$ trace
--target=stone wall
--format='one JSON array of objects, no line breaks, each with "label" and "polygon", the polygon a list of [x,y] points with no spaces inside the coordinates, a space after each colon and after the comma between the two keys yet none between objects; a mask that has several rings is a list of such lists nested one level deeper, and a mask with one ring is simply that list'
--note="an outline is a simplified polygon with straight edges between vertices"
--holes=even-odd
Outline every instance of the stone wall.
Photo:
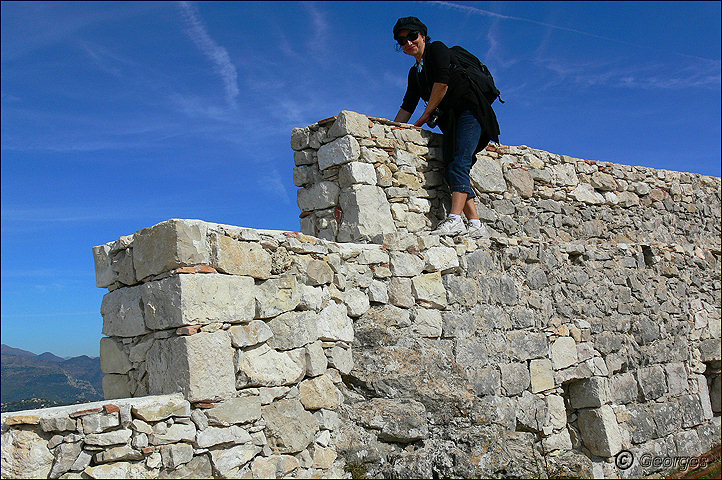
[{"label": "stone wall", "polygon": [[[522,146],[500,146],[494,151],[481,151],[471,173],[472,185],[478,194],[479,215],[495,238],[528,236],[548,241],[618,242],[675,244],[690,251],[701,244],[720,254],[720,179],[703,175],[579,159]],[[372,241],[383,244],[382,235],[391,232],[416,233],[429,230],[447,215],[450,199],[444,180],[440,135],[406,125],[343,110],[339,115],[293,131],[291,145],[295,152],[294,182],[298,187],[298,203],[301,210],[301,232],[336,241]]]},{"label": "stone wall", "polygon": [[[301,217],[302,233],[252,229],[190,220],[170,220],[94,248],[97,286],[109,290],[102,303],[101,363],[108,406],[101,413],[92,406],[61,407],[63,421],[42,421],[53,409],[2,415],[3,476],[184,477],[464,477],[639,477],[662,469],[639,465],[643,454],[671,457],[699,455],[720,441],[720,178],[572,159],[522,147],[505,147],[482,155],[474,169],[480,209],[490,237],[478,240],[441,237],[428,233],[446,209],[438,152],[438,137],[428,132],[344,111],[338,116],[292,133]],[[183,404],[168,416],[153,420],[137,415],[134,402]],[[629,470],[616,469],[613,456],[626,448],[638,459]],[[103,445],[82,436],[108,434],[123,441]],[[77,409],[89,410],[87,419],[72,420]],[[165,429],[181,432],[164,444]],[[27,467],[38,458],[41,469]]]}]

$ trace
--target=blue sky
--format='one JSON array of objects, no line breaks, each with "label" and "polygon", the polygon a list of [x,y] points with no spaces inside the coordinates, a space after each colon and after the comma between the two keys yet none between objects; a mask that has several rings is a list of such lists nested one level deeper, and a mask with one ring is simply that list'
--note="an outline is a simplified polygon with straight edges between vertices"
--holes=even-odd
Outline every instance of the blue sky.
[{"label": "blue sky", "polygon": [[495,104],[503,144],[530,146],[583,158],[720,176],[720,2],[310,2],[96,3],[74,2],[2,2],[1,251],[1,342],[38,353],[48,350],[59,355],[98,355],[101,326],[100,305],[104,290],[95,287],[91,247],[170,218],[194,218],[249,227],[299,230],[290,131],[347,109],[390,119],[396,115],[405,89],[405,78],[413,59],[395,50],[391,31],[397,17],[414,15],[426,22],[432,39],[465,46],[489,66],[506,103]]}]

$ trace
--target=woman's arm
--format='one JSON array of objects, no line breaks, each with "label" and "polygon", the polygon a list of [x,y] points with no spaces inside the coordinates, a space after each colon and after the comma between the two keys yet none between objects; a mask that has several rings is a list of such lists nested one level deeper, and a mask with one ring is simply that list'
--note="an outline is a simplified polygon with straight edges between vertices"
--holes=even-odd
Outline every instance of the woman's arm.
[{"label": "woman's arm", "polygon": [[396,116],[394,120],[395,122],[406,123],[408,122],[411,117],[412,113],[407,111],[402,108],[400,108],[400,109]]},{"label": "woman's arm", "polygon": [[443,99],[448,89],[448,84],[435,82],[433,85],[429,100],[425,110],[419,119],[413,125],[420,127],[427,123],[435,109],[436,109]]}]

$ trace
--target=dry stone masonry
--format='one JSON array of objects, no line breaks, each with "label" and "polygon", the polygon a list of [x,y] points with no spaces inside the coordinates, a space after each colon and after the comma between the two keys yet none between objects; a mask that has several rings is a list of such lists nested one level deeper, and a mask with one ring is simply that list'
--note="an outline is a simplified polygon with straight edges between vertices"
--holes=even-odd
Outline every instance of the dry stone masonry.
[{"label": "dry stone masonry", "polygon": [[670,457],[697,456],[720,442],[720,178],[575,159],[525,147],[502,146],[480,154],[471,174],[488,239],[444,238],[429,233],[448,210],[438,134],[344,110],[338,116],[292,132],[302,233],[254,229],[175,218],[93,249],[98,287],[109,289],[102,302],[101,362],[106,402],[2,414],[2,477],[36,478],[436,478],[567,477],[628,478],[657,474],[662,466],[616,468],[613,457],[621,451]]}]

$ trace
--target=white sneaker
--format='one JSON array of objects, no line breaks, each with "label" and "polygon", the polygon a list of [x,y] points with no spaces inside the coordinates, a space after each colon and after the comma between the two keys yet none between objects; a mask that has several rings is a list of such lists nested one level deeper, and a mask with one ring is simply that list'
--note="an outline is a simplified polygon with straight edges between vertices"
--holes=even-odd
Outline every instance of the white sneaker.
[{"label": "white sneaker", "polygon": [[477,227],[470,224],[468,228],[468,236],[473,239],[490,238],[490,234],[485,224],[481,224],[481,225]]},{"label": "white sneaker", "polygon": [[438,224],[436,229],[431,232],[433,234],[445,236],[463,234],[468,233],[462,219],[457,217],[448,217]]}]

